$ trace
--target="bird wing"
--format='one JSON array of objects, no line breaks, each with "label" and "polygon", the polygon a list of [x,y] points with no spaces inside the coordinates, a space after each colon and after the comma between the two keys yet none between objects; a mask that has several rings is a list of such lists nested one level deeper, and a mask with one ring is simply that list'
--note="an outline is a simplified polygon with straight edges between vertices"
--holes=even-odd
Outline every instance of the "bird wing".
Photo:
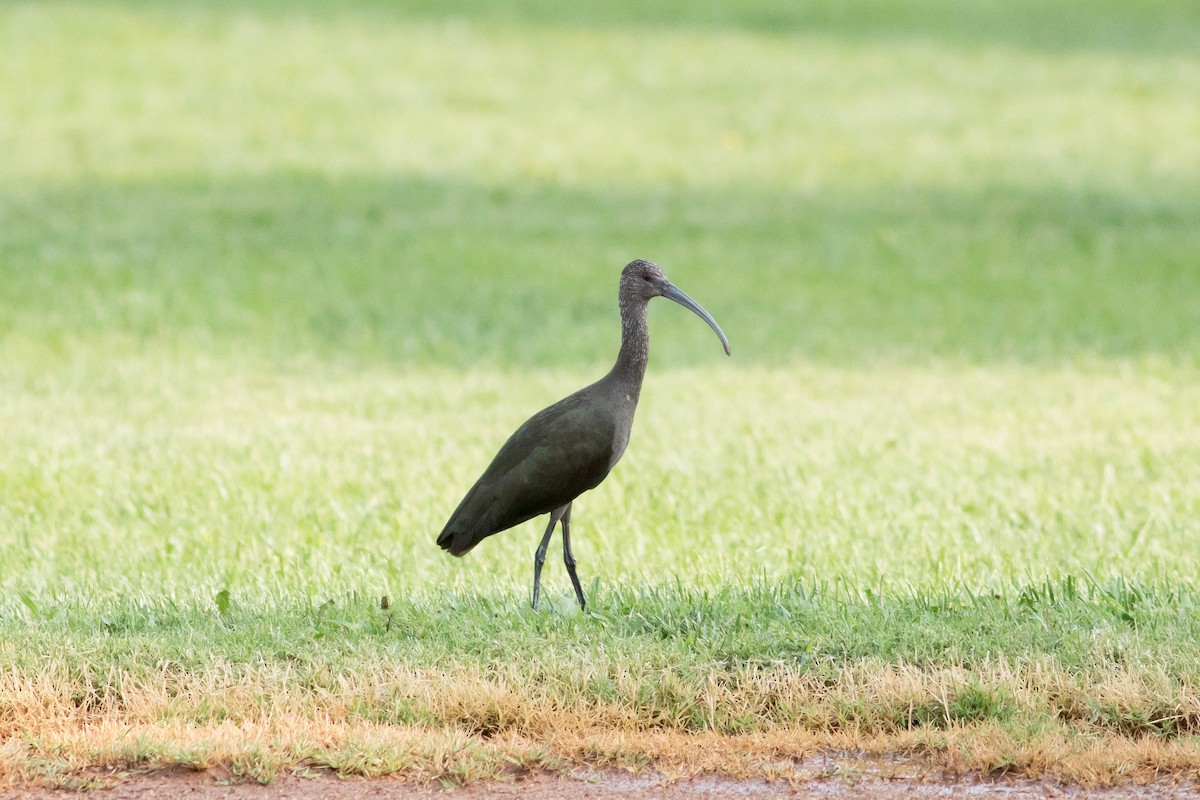
[{"label": "bird wing", "polygon": [[463,555],[485,537],[567,504],[602,481],[609,471],[616,430],[616,421],[602,406],[573,395],[533,416],[511,436],[453,514],[438,539],[439,545],[457,555]]}]

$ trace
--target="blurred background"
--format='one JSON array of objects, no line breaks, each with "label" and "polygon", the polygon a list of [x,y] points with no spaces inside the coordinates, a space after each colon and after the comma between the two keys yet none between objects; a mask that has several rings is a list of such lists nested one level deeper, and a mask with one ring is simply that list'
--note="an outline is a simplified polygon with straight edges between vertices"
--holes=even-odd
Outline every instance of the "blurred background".
[{"label": "blurred background", "polygon": [[[615,348],[615,274],[634,256],[659,260],[678,283],[712,308],[735,342],[739,362],[1020,361],[1159,355],[1195,363],[1200,280],[1200,12],[1191,0],[1001,1],[907,0],[645,4],[615,0],[570,9],[552,2],[56,2],[7,2],[0,10],[0,354],[9,362],[126,349],[455,366],[607,364]],[[657,365],[710,361],[720,354],[701,330],[656,338]]]},{"label": "blurred background", "polygon": [[87,587],[86,597],[124,597],[131,587],[165,596],[272,596],[451,585],[524,588],[535,532],[505,534],[462,563],[441,557],[432,538],[500,443],[527,415],[607,370],[617,349],[616,275],[632,257],[653,259],[720,320],[734,347],[729,361],[706,326],[670,304],[653,305],[651,374],[629,456],[577,514],[581,571],[618,580],[684,574],[716,583],[757,574],[909,582],[1020,580],[1074,570],[1174,580],[1197,575],[1200,505],[1200,9],[1194,0],[743,0],[739,2],[205,2],[8,0],[0,14],[0,578],[36,593]]}]

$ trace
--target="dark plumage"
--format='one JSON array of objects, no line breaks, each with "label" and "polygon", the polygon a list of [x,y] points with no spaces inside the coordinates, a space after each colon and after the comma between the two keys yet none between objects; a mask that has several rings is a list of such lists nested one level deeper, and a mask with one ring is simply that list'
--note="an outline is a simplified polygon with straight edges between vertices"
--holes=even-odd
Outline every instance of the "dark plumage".
[{"label": "dark plumage", "polygon": [[536,553],[532,605],[538,609],[541,569],[555,524],[562,523],[565,564],[581,607],[587,606],[571,553],[569,525],[572,500],[601,483],[626,449],[646,367],[649,344],[646,311],[648,300],[658,296],[668,297],[695,312],[713,328],[729,355],[729,344],[716,322],[700,305],[670,283],[660,268],[651,262],[635,260],[622,269],[618,293],[622,324],[621,348],[615,365],[605,377],[532,416],[509,438],[451,516],[436,542],[454,556],[463,556],[486,537],[548,512],[551,519]]}]

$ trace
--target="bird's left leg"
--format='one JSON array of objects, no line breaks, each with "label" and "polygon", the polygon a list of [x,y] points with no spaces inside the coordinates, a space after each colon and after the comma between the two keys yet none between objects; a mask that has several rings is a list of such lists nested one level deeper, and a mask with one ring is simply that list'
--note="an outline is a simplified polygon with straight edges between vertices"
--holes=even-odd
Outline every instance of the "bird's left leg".
[{"label": "bird's left leg", "polygon": [[[569,509],[569,504],[551,512],[550,520],[540,544],[535,553],[534,576],[532,599],[532,607],[534,611],[538,610],[540,595],[540,575],[545,559],[550,539],[556,525]],[[566,529],[564,525],[564,533]]]},{"label": "bird's left leg", "polygon": [[586,608],[586,600],[576,572],[576,562],[571,547],[569,525],[571,504],[567,504],[561,521],[562,525],[564,560],[567,570],[582,610]]}]

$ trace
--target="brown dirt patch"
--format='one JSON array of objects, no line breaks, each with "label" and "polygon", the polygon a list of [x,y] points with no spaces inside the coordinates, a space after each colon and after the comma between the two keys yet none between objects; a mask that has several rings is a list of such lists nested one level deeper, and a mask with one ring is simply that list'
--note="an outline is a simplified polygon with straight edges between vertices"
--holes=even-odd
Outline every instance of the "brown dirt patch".
[{"label": "brown dirt patch", "polygon": [[[748,779],[709,775],[674,780],[657,773],[637,775],[613,771],[576,771],[566,774],[546,773],[498,781],[482,781],[463,786],[448,786],[391,779],[343,779],[327,772],[288,776],[266,785],[229,782],[228,776],[220,772],[171,769],[142,774],[94,774],[87,796],[99,800],[310,800],[414,800],[421,798],[444,800],[478,800],[485,798],[612,800],[635,798],[650,800],[729,800],[733,798],[804,798],[836,800],[938,800],[945,798],[1003,798],[1007,800],[1029,800],[1049,798],[1093,798],[1097,800],[1200,800],[1196,787],[1166,784],[1088,789],[1061,786],[1048,782],[1012,780],[989,782],[965,780],[936,781],[855,773],[797,781]],[[0,800],[60,800],[80,794],[76,790],[27,786],[0,791]]]}]

